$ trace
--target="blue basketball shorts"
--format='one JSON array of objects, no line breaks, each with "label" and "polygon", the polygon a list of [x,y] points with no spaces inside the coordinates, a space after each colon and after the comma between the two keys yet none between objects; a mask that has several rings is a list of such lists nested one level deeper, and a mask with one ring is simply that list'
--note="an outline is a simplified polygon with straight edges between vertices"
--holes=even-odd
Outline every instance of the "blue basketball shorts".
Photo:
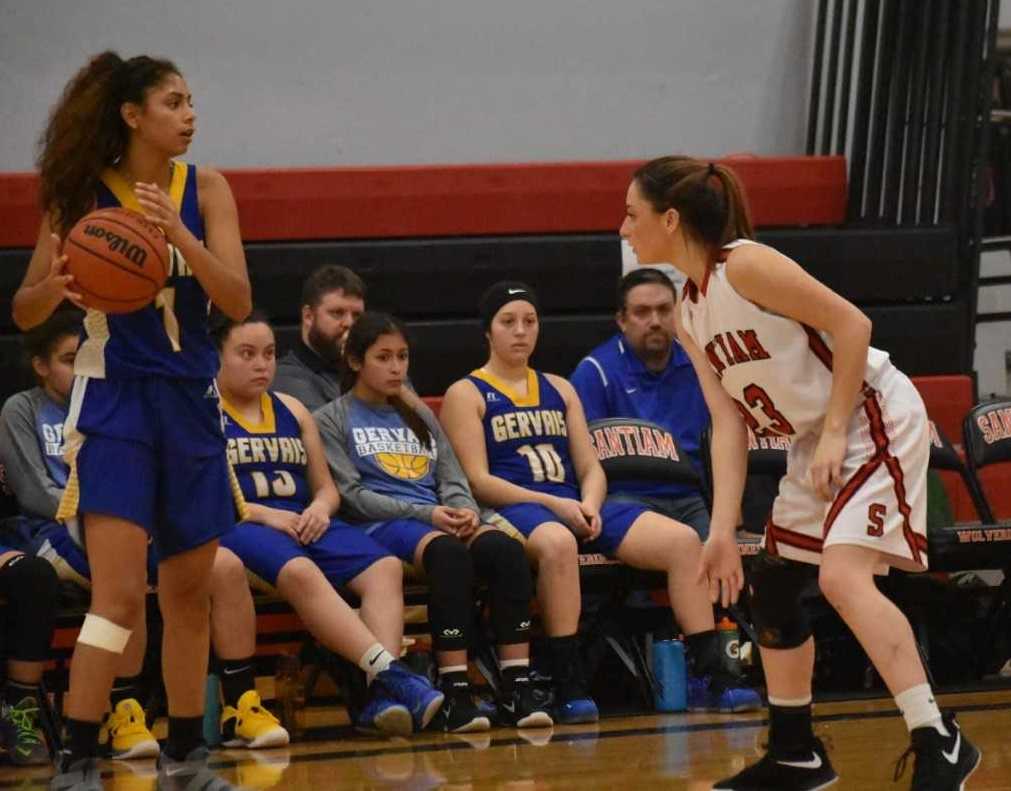
[{"label": "blue basketball shorts", "polygon": [[442,533],[430,524],[417,519],[405,518],[372,524],[366,527],[366,531],[369,536],[392,554],[408,565],[413,565],[416,552],[418,545],[425,536],[433,532]]},{"label": "blue basketball shorts", "polygon": [[157,377],[115,381],[85,377],[76,377],[64,433],[71,472],[57,517],[62,520],[78,514],[107,514],[138,524],[148,532],[161,559],[204,545],[231,530],[244,506],[240,490],[227,461],[218,392],[213,380],[173,380]]},{"label": "blue basketball shorts", "polygon": [[247,521],[239,523],[231,532],[222,537],[220,545],[235,553],[242,561],[249,572],[266,586],[275,588],[280,571],[293,559],[304,557],[315,563],[333,587],[338,588],[345,585],[378,561],[390,555],[387,551],[360,529],[334,519],[325,533],[316,541],[307,545],[300,544],[288,534],[260,523]]},{"label": "blue basketball shorts", "polygon": [[[609,500],[604,501],[600,512],[602,527],[600,535],[592,541],[578,544],[580,553],[600,553],[613,557],[633,524],[644,513],[650,510],[639,504]],[[491,520],[491,523],[510,532],[515,531],[527,539],[537,527],[546,522],[560,522],[558,516],[545,506],[535,503],[523,503],[495,508],[497,518]]]}]

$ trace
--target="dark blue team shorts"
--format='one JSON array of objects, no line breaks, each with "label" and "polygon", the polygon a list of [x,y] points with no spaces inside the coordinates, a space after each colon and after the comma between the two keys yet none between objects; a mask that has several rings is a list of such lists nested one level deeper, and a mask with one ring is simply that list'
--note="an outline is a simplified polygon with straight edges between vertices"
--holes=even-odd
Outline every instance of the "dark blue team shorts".
[{"label": "dark blue team shorts", "polygon": [[430,533],[435,532],[442,533],[438,529],[423,521],[410,518],[406,518],[377,523],[366,526],[366,532],[375,541],[406,564],[413,565],[417,546],[424,537]]},{"label": "dark blue team shorts", "polygon": [[72,473],[60,511],[113,515],[138,524],[148,532],[161,559],[202,545],[230,531],[236,522],[239,490],[227,461],[218,392],[213,380],[171,380],[159,377],[114,381],[79,376],[75,381],[65,434]]},{"label": "dark blue team shorts", "polygon": [[306,557],[318,566],[328,581],[336,588],[344,586],[377,561],[390,555],[362,530],[334,518],[327,530],[317,541],[307,545],[300,544],[288,534],[262,524],[248,521],[239,523],[235,529],[221,538],[221,545],[235,553],[242,561],[250,573],[272,587],[276,587],[278,576],[286,564],[295,558]]},{"label": "dark blue team shorts", "polygon": [[[592,541],[578,544],[580,553],[600,553],[610,556],[614,556],[634,522],[649,509],[638,504],[608,500],[603,503],[600,513],[602,525],[601,534]],[[506,529],[511,528],[527,539],[538,526],[546,522],[560,522],[559,518],[548,507],[535,503],[523,503],[495,508],[498,518],[491,523]]]}]

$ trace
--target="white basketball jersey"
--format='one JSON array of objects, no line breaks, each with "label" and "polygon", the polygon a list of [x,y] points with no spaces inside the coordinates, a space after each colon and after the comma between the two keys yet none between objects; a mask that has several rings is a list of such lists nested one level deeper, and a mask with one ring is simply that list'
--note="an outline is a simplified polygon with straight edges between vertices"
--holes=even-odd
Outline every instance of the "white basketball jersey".
[{"label": "white basketball jersey", "polygon": [[[725,389],[736,402],[750,428],[759,436],[768,432],[796,438],[818,428],[825,414],[832,388],[832,341],[830,337],[795,320],[778,315],[756,305],[737,293],[727,278],[725,264],[721,262],[709,270],[700,289],[688,281],[681,304],[682,325],[703,352]],[[864,381],[873,386],[882,371],[891,365],[887,353],[870,347]],[[744,244],[755,244],[749,240],[737,240],[724,247],[725,252]],[[865,397],[861,394],[854,406]]]}]

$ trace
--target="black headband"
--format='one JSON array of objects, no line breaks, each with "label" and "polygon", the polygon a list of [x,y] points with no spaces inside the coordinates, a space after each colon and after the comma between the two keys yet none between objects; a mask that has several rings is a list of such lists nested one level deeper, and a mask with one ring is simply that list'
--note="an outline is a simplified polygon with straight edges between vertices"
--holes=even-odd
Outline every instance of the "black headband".
[{"label": "black headband", "polygon": [[501,281],[488,288],[480,298],[478,308],[485,330],[489,328],[494,317],[505,304],[517,300],[527,301],[539,313],[539,307],[536,294],[527,284],[517,281]]}]

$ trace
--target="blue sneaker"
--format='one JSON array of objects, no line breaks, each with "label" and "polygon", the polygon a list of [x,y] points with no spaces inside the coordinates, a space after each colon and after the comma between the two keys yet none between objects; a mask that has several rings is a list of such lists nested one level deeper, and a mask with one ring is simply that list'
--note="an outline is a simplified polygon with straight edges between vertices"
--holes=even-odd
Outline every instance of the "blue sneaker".
[{"label": "blue sneaker", "polygon": [[444,694],[434,688],[427,679],[410,671],[402,662],[395,661],[384,671],[378,674],[376,678],[393,698],[406,706],[411,716],[415,730],[420,731],[432,720],[444,701]]},{"label": "blue sneaker", "polygon": [[763,706],[761,697],[755,690],[748,687],[736,685],[737,681],[725,686],[714,685],[711,676],[699,677],[688,675],[687,706],[689,711],[729,713],[759,710]]},{"label": "blue sneaker", "polygon": [[379,733],[394,736],[409,736],[413,731],[413,722],[411,714],[407,707],[388,697],[383,688],[373,685],[368,701],[359,713],[355,723],[355,728],[363,733],[374,734]]},{"label": "blue sneaker", "polygon": [[599,713],[596,704],[592,698],[584,697],[556,702],[553,714],[554,723],[561,724],[593,723],[599,721]]}]

